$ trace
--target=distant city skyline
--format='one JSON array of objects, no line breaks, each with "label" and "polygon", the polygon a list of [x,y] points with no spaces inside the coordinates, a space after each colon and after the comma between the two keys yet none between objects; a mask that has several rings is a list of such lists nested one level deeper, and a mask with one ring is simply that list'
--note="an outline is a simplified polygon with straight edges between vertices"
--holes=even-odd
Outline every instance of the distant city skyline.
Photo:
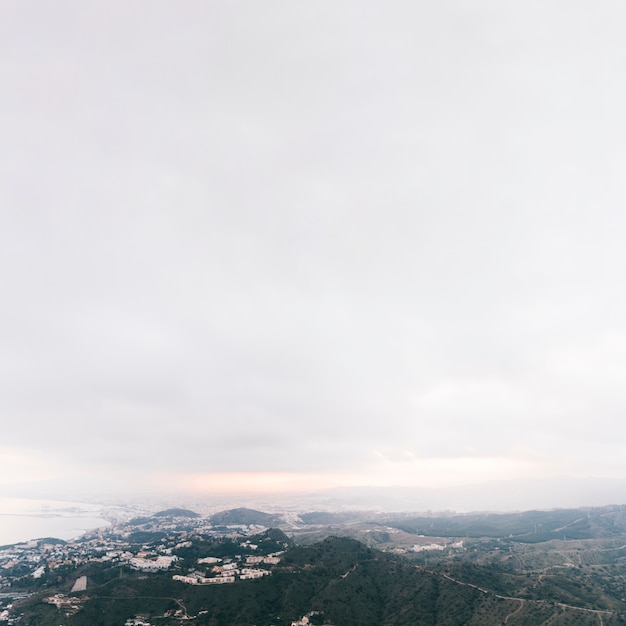
[{"label": "distant city skyline", "polygon": [[0,282],[0,386],[0,495],[63,496],[145,493],[204,495],[282,494],[365,488],[476,489],[476,501],[495,508],[502,500],[488,483],[544,485],[535,502],[546,502],[559,481],[581,481],[580,498],[595,499],[583,486],[607,480],[606,502],[626,502],[626,294],[626,213],[623,206],[626,188],[626,7],[614,2],[318,2],[77,2],[4,2],[1,11]]}]

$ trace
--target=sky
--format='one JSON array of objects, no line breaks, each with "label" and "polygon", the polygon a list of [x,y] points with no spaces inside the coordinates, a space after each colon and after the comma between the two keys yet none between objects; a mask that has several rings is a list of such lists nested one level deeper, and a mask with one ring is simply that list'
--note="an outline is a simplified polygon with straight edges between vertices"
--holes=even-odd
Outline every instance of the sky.
[{"label": "sky", "polygon": [[494,481],[593,477],[616,481],[612,501],[626,501],[626,209],[626,6],[617,1],[315,1],[24,1],[5,0],[0,7],[0,490],[2,494],[159,491],[192,494],[307,491],[325,488],[397,487],[448,488]]}]

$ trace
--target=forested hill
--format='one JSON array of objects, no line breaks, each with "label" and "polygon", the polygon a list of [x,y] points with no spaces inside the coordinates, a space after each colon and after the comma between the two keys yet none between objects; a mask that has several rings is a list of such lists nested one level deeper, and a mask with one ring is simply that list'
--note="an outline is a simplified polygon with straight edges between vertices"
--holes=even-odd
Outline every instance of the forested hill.
[{"label": "forested hill", "polygon": [[222,511],[213,515],[208,518],[214,525],[259,525],[268,527],[277,524],[280,520],[280,516],[275,515],[243,507]]},{"label": "forested hill", "polygon": [[197,513],[188,509],[176,508],[172,508],[152,514],[155,517],[168,517],[172,518],[176,517],[197,518],[201,516]]},{"label": "forested hill", "polygon": [[[121,569],[104,563],[90,563],[88,568],[75,571],[74,575],[87,575],[89,582],[88,591],[76,594],[81,599],[79,611],[61,615],[60,610],[42,601],[43,596],[33,596],[23,603],[21,626],[109,626],[126,623],[138,616],[148,623],[169,626],[182,623],[182,618],[198,626],[275,626],[292,623],[307,614],[311,624],[331,624],[335,626],[443,626],[468,625],[481,626],[541,624],[548,620],[554,625],[598,623],[596,613],[570,612],[552,603],[506,598],[487,588],[488,576],[483,577],[484,589],[469,580],[457,579],[443,572],[434,572],[370,548],[353,539],[330,537],[318,543],[291,548],[282,554],[280,562],[272,567],[271,574],[255,580],[237,580],[234,584],[196,585],[173,579],[172,573],[183,574],[193,569],[199,555],[180,552],[181,559],[176,564],[176,571],[148,574]],[[607,611],[603,616],[605,626],[624,623]]]},{"label": "forested hill", "polygon": [[509,538],[519,542],[536,543],[565,538],[578,540],[622,537],[626,532],[626,506],[613,505],[604,507],[565,509],[557,509],[546,511],[530,511],[511,513],[480,513],[418,516],[407,514],[385,520],[387,524],[415,534],[419,533],[428,536]]}]

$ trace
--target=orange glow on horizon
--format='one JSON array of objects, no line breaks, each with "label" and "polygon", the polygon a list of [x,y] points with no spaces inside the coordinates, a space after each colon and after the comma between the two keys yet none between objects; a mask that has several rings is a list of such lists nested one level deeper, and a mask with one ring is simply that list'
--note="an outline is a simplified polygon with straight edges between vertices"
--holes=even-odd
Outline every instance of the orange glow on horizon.
[{"label": "orange glow on horizon", "polygon": [[248,495],[257,494],[303,493],[335,488],[384,487],[409,487],[438,488],[479,483],[499,479],[508,479],[541,475],[547,468],[541,464],[498,458],[465,458],[443,459],[439,458],[392,463],[382,460],[370,467],[361,471],[328,473],[318,472],[199,472],[175,476],[160,476],[160,481],[179,491],[198,494],[216,493]]},{"label": "orange glow on horizon", "polygon": [[181,477],[176,480],[177,486],[183,490],[198,493],[210,492],[225,493],[284,493],[323,489],[337,486],[341,484],[336,477],[319,474],[314,474],[283,472],[213,472],[211,473],[195,473]]}]

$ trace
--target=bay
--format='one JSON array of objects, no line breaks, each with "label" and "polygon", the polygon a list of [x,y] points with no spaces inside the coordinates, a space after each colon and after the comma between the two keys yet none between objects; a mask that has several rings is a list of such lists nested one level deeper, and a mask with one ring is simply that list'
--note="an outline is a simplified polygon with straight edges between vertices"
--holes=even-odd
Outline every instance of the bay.
[{"label": "bay", "polygon": [[0,497],[0,546],[46,537],[51,537],[67,540],[77,537],[87,531],[106,526],[110,524],[101,516],[102,507],[98,504],[52,500]]}]

